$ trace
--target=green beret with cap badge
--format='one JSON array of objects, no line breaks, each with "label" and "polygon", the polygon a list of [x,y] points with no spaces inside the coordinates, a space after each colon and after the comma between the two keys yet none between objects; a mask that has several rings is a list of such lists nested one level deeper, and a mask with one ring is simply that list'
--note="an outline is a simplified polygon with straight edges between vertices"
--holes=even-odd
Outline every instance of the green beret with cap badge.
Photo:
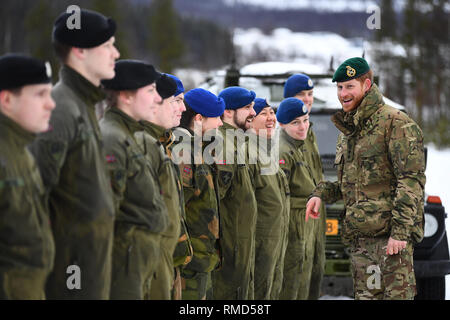
[{"label": "green beret with cap badge", "polygon": [[365,74],[371,70],[367,62],[364,58],[355,57],[346,60],[339,66],[335,72],[333,77],[332,82],[345,82],[359,77]]}]

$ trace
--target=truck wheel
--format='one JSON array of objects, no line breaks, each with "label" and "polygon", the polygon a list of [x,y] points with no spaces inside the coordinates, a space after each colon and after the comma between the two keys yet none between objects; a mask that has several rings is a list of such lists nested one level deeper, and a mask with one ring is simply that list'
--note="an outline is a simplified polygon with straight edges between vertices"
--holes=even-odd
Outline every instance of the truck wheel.
[{"label": "truck wheel", "polygon": [[417,296],[414,298],[417,300],[445,300],[445,277],[436,277],[432,278],[425,278],[417,279]]}]

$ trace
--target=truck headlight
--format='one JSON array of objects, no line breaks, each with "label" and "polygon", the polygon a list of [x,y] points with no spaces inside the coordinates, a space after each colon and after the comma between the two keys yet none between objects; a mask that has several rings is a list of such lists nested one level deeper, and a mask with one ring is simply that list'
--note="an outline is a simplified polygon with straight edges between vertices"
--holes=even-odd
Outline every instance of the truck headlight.
[{"label": "truck headlight", "polygon": [[438,229],[438,222],[436,218],[431,214],[425,213],[424,216],[425,220],[424,231],[424,237],[431,237],[436,234],[436,233]]}]

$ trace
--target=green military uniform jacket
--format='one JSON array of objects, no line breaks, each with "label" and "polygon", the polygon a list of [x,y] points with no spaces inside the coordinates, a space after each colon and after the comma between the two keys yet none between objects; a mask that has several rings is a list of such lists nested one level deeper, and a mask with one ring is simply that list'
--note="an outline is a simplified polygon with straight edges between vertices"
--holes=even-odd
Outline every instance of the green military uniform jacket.
[{"label": "green military uniform jacket", "polygon": [[[218,244],[219,230],[218,197],[216,191],[218,187],[215,177],[216,173],[216,164],[209,165],[204,163],[195,163],[194,154],[196,140],[188,130],[181,128],[177,128],[178,132],[182,131],[184,140],[176,145],[177,149],[181,149],[182,157],[179,162],[179,166],[183,188],[186,218],[186,222],[193,248],[193,256],[192,261],[184,268],[197,272],[210,272],[216,268],[219,262]],[[186,161],[184,157],[185,151],[190,151]],[[203,144],[198,151],[201,152],[205,145]]]},{"label": "green military uniform jacket", "polygon": [[45,299],[45,284],[48,276],[53,267],[54,253],[54,243],[50,225],[44,190],[40,174],[33,157],[26,147],[36,136],[28,132],[10,119],[0,113],[0,231],[0,299]]},{"label": "green military uniform jacket", "polygon": [[[213,279],[214,299],[235,299],[244,300],[253,298],[253,287],[255,252],[255,235],[256,229],[257,207],[252,182],[246,160],[245,147],[245,137],[240,137],[243,143],[239,144],[234,140],[234,136],[225,134],[227,129],[238,134],[236,135],[244,135],[243,130],[238,130],[225,122],[219,129],[223,137],[224,154],[217,156],[223,160],[217,167],[218,171],[220,226],[220,247],[222,255],[221,268],[213,272]],[[234,158],[234,163],[226,162]],[[225,156],[226,152],[230,156]]]},{"label": "green military uniform jacket", "polygon": [[151,163],[141,147],[134,138],[135,133],[143,130],[143,126],[115,106],[106,111],[104,117],[100,122],[100,126],[103,136],[106,154],[106,159],[110,173],[113,190],[115,195],[117,212],[116,222],[137,225],[155,233],[160,233],[168,227],[168,215],[166,206],[160,192],[157,168]]},{"label": "green military uniform jacket", "polygon": [[[305,148],[305,140],[296,140],[291,137],[282,129],[280,129],[280,166],[284,171],[289,182],[290,192],[290,205],[291,209],[296,209],[305,210],[307,201],[310,194],[314,189],[316,185],[319,181],[315,181],[313,170],[310,166],[305,156],[305,152],[301,151]],[[304,215],[296,217],[291,214],[290,218],[292,227],[296,228],[296,232],[301,240],[303,238],[303,234],[302,229],[304,225],[305,216]]]},{"label": "green military uniform jacket", "polygon": [[321,197],[325,202],[334,202],[340,199],[344,200],[346,211],[342,223],[344,241],[350,243],[361,237],[374,237],[389,236],[397,240],[419,242],[423,237],[423,210],[425,175],[423,140],[422,132],[418,125],[403,112],[385,104],[377,86],[373,84],[357,109],[347,113],[339,111],[331,118],[341,133],[338,139],[335,162],[338,172],[338,182],[324,182],[319,185],[312,195]]},{"label": "green military uniform jacket", "polygon": [[[111,271],[111,254],[113,239],[114,213],[113,195],[106,167],[105,155],[102,146],[102,139],[95,113],[95,104],[104,98],[103,92],[75,71],[67,66],[63,66],[60,72],[60,80],[51,91],[56,104],[50,122],[50,128],[46,133],[40,134],[31,147],[42,174],[43,181],[49,192],[49,200],[52,228],[56,246],[55,268],[49,279],[47,287],[47,296],[52,299],[109,299]],[[66,282],[69,276],[67,269],[72,265],[79,267],[81,289],[69,289]]]},{"label": "green military uniform jacket", "polygon": [[[287,248],[287,235],[289,227],[290,194],[288,181],[284,172],[274,160],[278,160],[271,157],[272,140],[260,136],[254,136],[249,138],[249,156],[258,155],[258,158],[255,164],[249,164],[251,175],[255,190],[255,196],[257,204],[256,245],[255,276],[255,300],[271,299],[272,287],[274,282],[277,263],[285,255],[280,253]],[[253,151],[252,146],[256,148],[256,141],[252,142],[255,137],[258,139],[258,149]]]},{"label": "green military uniform jacket", "polygon": [[174,142],[174,138],[172,132],[152,123],[145,121],[140,121],[145,130],[140,135],[139,143],[144,144],[144,148],[148,150],[157,146],[162,156],[158,160],[156,156],[152,156],[152,161],[157,161],[159,169],[158,176],[163,198],[167,207],[169,219],[168,227],[162,232],[162,236],[178,239],[173,247],[174,253],[174,267],[185,265],[191,261],[192,257],[192,248],[189,236],[185,222],[185,216],[183,195],[183,191],[178,166],[175,166],[172,160],[172,153],[171,149]]}]

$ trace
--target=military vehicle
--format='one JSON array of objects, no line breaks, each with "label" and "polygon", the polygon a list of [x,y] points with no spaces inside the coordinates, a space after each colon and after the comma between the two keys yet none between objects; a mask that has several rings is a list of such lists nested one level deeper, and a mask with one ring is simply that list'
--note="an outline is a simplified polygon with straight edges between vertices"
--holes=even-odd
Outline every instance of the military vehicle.
[{"label": "military vehicle", "polygon": [[[334,72],[331,61],[329,67],[325,68],[309,63],[264,62],[248,65],[238,69],[233,64],[226,70],[219,71],[207,79],[201,86],[217,94],[225,87],[239,85],[255,92],[257,97],[265,98],[275,109],[283,99],[284,84],[287,78],[295,73],[304,73],[310,76],[314,83],[314,103],[310,115],[310,119],[314,124],[314,131],[316,135],[326,180],[337,181],[336,169],[334,165],[336,144],[339,132],[330,119],[331,115],[341,108],[336,92],[336,86],[331,81]],[[426,195],[424,211],[425,225],[425,236],[422,242],[416,245],[414,252],[414,264],[418,293],[415,299],[445,299],[445,275],[450,274],[450,260],[445,221],[447,215],[439,197],[435,195]],[[322,286],[322,295],[353,297],[353,288],[349,257],[346,247],[341,243],[339,220],[344,208],[343,201],[327,206],[326,259],[325,275]],[[403,106],[389,99],[384,97],[385,103],[402,110],[406,110]]]}]

